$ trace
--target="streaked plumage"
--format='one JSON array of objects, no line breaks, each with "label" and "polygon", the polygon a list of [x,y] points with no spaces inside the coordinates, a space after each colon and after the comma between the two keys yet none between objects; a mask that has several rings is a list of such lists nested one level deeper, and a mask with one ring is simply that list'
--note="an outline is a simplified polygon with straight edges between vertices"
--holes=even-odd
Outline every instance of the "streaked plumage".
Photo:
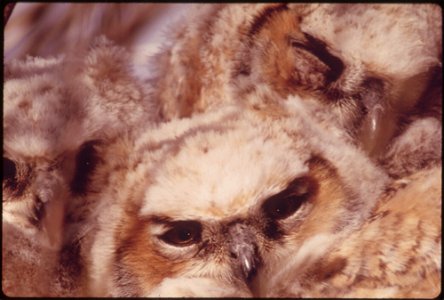
[{"label": "streaked plumage", "polygon": [[[168,45],[145,65],[148,77],[143,86],[129,68],[134,57],[100,37],[90,51],[62,57],[8,63],[5,70],[4,157],[4,215],[3,274],[3,286],[13,295],[200,296],[371,297],[434,297],[440,292],[442,116],[442,11],[435,5],[300,4],[202,4],[190,9],[188,17],[171,28]],[[135,14],[125,25],[114,29],[99,22],[90,27],[76,49],[82,49],[95,34],[95,30],[109,30],[124,44],[131,44],[151,13],[133,7],[126,11]],[[53,42],[29,39],[37,53],[70,47],[76,39],[65,35]],[[85,13],[85,22],[92,25],[94,10],[98,21],[121,15],[105,4]],[[72,24],[83,18],[81,11],[72,11],[61,24]],[[14,285],[20,275],[13,266],[20,265],[26,276],[20,285]],[[56,11],[49,7],[39,7],[44,19]],[[154,129],[146,125],[162,119],[171,121]],[[63,30],[47,19],[58,37]],[[385,173],[400,180],[389,183]],[[42,274],[51,274],[47,280],[38,281]],[[50,200],[53,193],[63,201]],[[286,209],[295,210],[281,218]]]},{"label": "streaked plumage", "polygon": [[[442,49],[442,11],[437,5],[421,4],[274,4],[239,4],[197,5],[171,32],[169,41],[164,50],[149,63],[157,73],[151,73],[148,81],[157,87],[155,95],[161,106],[161,112],[166,119],[188,116],[207,111],[223,103],[232,102],[256,108],[261,107],[266,110],[269,103],[291,104],[293,97],[300,98],[313,106],[313,116],[329,131],[339,131],[385,166],[387,159],[384,155],[393,142],[394,138],[402,134],[408,124],[430,112],[432,107],[438,110],[431,116],[441,121],[441,101],[430,100],[430,90],[438,90],[439,95],[435,99],[442,99],[442,80],[434,80],[441,73]],[[428,152],[440,145],[440,141],[429,146]],[[433,126],[427,134],[436,132]],[[442,159],[440,154],[433,159]]]},{"label": "streaked plumage", "polygon": [[[28,251],[36,257],[43,256],[47,248],[56,253],[77,239],[84,221],[92,208],[85,195],[99,191],[101,187],[88,181],[102,161],[99,155],[116,136],[133,128],[144,128],[156,120],[156,110],[146,98],[146,92],[131,72],[126,51],[103,38],[98,38],[87,53],[83,55],[51,58],[33,58],[7,63],[4,70],[4,100],[3,191],[3,223],[5,228],[12,226],[24,235],[23,240],[28,239],[34,246],[24,247],[23,251]],[[3,273],[3,281],[10,289],[4,290],[8,295],[35,296],[61,295],[48,290],[46,294],[39,294],[41,290],[28,285],[26,280],[16,284],[10,284],[19,274]],[[13,251],[22,251],[20,244],[12,243],[13,238],[5,238],[8,242],[3,244],[4,265],[15,264],[13,260],[4,257]],[[3,272],[18,272],[15,268],[7,266]],[[11,232],[4,229],[3,233],[6,237]],[[60,258],[53,256],[56,262]],[[48,273],[52,274],[48,264]],[[43,285],[40,281],[34,285]]]},{"label": "streaked plumage", "polygon": [[[361,152],[326,133],[314,123],[296,112],[280,112],[287,118],[276,118],[261,113],[244,111],[231,107],[186,119],[172,121],[139,137],[130,148],[132,153],[126,163],[113,164],[114,173],[109,176],[110,187],[98,196],[107,208],[98,211],[98,225],[89,260],[90,292],[97,296],[263,296],[274,291],[274,286],[264,291],[251,284],[253,279],[271,281],[278,272],[269,272],[269,264],[274,265],[274,259],[305,261],[316,268],[318,260],[326,256],[331,247],[342,250],[344,236],[354,235],[368,219],[385,187],[387,177]],[[314,256],[308,261],[306,251],[315,246],[317,251],[309,250]]]}]

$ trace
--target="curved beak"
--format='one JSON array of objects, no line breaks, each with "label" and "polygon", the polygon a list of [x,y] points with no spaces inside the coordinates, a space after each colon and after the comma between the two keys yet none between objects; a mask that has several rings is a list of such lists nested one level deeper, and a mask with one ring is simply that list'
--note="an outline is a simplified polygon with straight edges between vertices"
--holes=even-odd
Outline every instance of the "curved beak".
[{"label": "curved beak", "polygon": [[65,212],[65,204],[66,192],[63,187],[63,184],[56,174],[39,174],[34,191],[36,197],[35,202],[36,209],[39,209],[38,218],[39,226],[43,235],[43,239],[48,246],[53,249],[58,249],[62,246],[63,240],[63,235]]},{"label": "curved beak", "polygon": [[230,226],[228,233],[229,237],[229,249],[231,256],[235,262],[236,268],[240,269],[243,276],[245,280],[249,281],[254,276],[259,265],[261,260],[258,254],[256,238],[252,229],[247,225],[241,223],[237,223]]},{"label": "curved beak", "polygon": [[359,133],[361,146],[372,157],[377,156],[379,153],[386,145],[393,132],[395,123],[393,113],[390,111],[387,97],[385,96],[386,92],[384,88],[384,83],[382,80],[374,78],[369,78],[362,84],[365,88],[363,93],[361,95],[362,99],[361,100],[367,111],[367,115],[364,117]]}]

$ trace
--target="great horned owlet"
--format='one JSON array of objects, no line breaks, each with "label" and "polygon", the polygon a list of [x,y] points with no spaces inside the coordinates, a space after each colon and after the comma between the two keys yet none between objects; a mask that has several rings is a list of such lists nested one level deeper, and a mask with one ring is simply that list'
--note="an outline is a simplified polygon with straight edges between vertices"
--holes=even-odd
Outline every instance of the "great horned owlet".
[{"label": "great horned owlet", "polygon": [[[3,245],[3,281],[6,294],[18,296],[55,296],[54,289],[44,294],[35,285],[43,286],[42,282],[34,282],[34,286],[28,284],[30,280],[17,280],[22,276],[32,274],[13,265],[28,265],[30,270],[35,262],[48,260],[46,253],[52,252],[53,260],[59,260],[56,254],[82,235],[83,222],[92,208],[91,201],[84,196],[101,190],[99,179],[91,183],[90,178],[98,165],[103,162],[100,156],[109,144],[121,133],[150,126],[156,119],[156,110],[146,98],[146,91],[132,74],[127,51],[102,37],[97,39],[84,56],[61,56],[53,58],[28,58],[24,60],[16,60],[6,63],[4,70],[3,167],[2,191],[3,205],[3,234],[5,238]],[[14,243],[14,236],[18,236],[20,231],[23,236]],[[42,268],[51,268],[57,264],[44,264]]]},{"label": "great horned owlet", "polygon": [[440,244],[440,206],[439,169],[431,171],[419,179],[411,178],[412,184],[391,194],[387,177],[363,152],[325,132],[322,127],[299,112],[283,112],[275,116],[263,112],[243,111],[236,107],[169,122],[140,136],[133,142],[126,162],[115,163],[109,178],[109,187],[97,196],[104,203],[97,215],[97,226],[92,237],[92,247],[87,260],[91,294],[105,296],[261,296],[329,297],[433,296],[439,292]]}]

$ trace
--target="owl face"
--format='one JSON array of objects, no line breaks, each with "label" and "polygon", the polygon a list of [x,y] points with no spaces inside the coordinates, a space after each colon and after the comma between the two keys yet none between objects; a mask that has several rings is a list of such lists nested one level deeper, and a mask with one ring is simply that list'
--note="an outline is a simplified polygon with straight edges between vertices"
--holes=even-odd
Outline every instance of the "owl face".
[{"label": "owl face", "polygon": [[440,66],[441,54],[441,15],[438,6],[422,5],[384,5],[298,4],[232,5],[200,6],[183,22],[187,25],[173,35],[170,48],[158,57],[154,64],[161,70],[155,85],[160,87],[156,95],[160,100],[163,114],[167,119],[186,116],[208,110],[222,102],[235,102],[256,107],[266,107],[271,102],[286,104],[295,96],[313,104],[318,111],[317,117],[324,123],[324,115],[333,115],[336,122],[325,122],[326,131],[336,126],[351,138],[371,155],[377,155],[387,144],[398,129],[399,115],[410,112],[420,100],[434,74],[433,68]]},{"label": "owl face", "polygon": [[[329,52],[338,55],[344,67],[337,79],[327,85],[327,91],[340,97],[330,97],[330,103],[336,103],[350,108],[350,114],[345,110],[340,110],[345,116],[354,114],[354,120],[348,120],[354,124],[345,126],[350,129],[354,128],[361,147],[374,156],[381,154],[393,136],[399,134],[403,116],[420,111],[427,105],[430,90],[439,89],[440,84],[433,84],[434,79],[441,73],[442,39],[442,22],[441,13],[436,5],[413,5],[409,6],[391,5],[358,5],[321,5],[302,18],[300,29],[306,34],[311,35],[324,42]],[[346,97],[360,105],[355,109],[346,101],[340,101]],[[430,30],[436,33],[430,35]]]},{"label": "owl face", "polygon": [[[148,134],[140,138],[145,141],[137,146],[144,150],[136,155],[134,168],[123,179],[119,177],[121,188],[109,190],[99,197],[117,203],[110,214],[103,217],[92,251],[93,268],[99,273],[93,273],[94,288],[103,286],[107,295],[144,296],[247,296],[255,292],[251,284],[253,280],[269,262],[267,258],[276,256],[280,245],[291,239],[302,249],[311,239],[327,236],[334,240],[336,235],[347,232],[361,223],[373,205],[386,177],[358,151],[331,138],[315,136],[319,131],[306,120],[295,117],[286,120],[274,119],[247,112],[231,113],[224,118],[224,123],[207,123],[212,113],[187,120],[193,125],[176,136],[174,143],[168,144],[167,128],[176,122],[160,127],[157,135],[164,137],[155,144]],[[349,155],[348,160],[361,166],[360,171],[350,175],[347,163],[338,159],[342,155],[336,145]],[[358,179],[364,176],[368,185],[363,185]],[[218,111],[219,117],[227,112]],[[165,153],[159,156],[158,151]]]},{"label": "owl face", "polygon": [[87,194],[99,190],[98,181],[91,183],[91,177],[101,160],[100,155],[104,155],[105,147],[117,134],[131,129],[135,122],[141,127],[153,120],[148,102],[144,102],[145,96],[143,89],[138,86],[137,79],[133,81],[125,50],[116,46],[104,38],[98,38],[84,57],[30,58],[24,61],[13,61],[5,66],[4,100],[4,141],[3,214],[4,220],[20,227],[23,231],[41,236],[45,244],[57,247],[67,238],[62,229],[64,223],[76,222],[86,218],[83,214],[89,210],[84,199]]},{"label": "owl face", "polygon": [[[69,197],[71,188],[75,188],[77,178],[88,176],[87,172],[73,176],[74,173],[80,173],[81,164],[89,163],[91,158],[79,151],[88,136],[81,120],[85,117],[81,101],[71,101],[73,95],[60,78],[62,58],[52,60],[39,59],[29,60],[25,62],[15,62],[6,67],[6,80],[4,84],[4,141],[3,166],[4,170],[3,185],[3,214],[4,220],[20,227],[24,230],[47,237],[50,245],[59,245],[62,238],[58,229],[63,225],[64,205],[65,199]],[[75,164],[76,158],[80,164]]]}]

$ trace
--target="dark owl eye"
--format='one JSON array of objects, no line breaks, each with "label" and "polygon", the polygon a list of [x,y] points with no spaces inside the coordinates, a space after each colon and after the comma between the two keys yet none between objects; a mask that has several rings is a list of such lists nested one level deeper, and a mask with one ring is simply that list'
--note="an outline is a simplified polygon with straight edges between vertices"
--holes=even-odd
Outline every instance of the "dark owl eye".
[{"label": "dark owl eye", "polygon": [[7,158],[3,157],[3,180],[7,180],[12,181],[10,180],[15,180],[17,169],[16,171],[16,166],[14,162],[11,160]]},{"label": "dark owl eye", "polygon": [[307,177],[303,177],[295,180],[291,182],[285,190],[273,196],[266,200],[262,206],[262,209],[266,216],[274,220],[279,219],[284,219],[290,216],[296,212],[304,202],[308,199],[311,194],[312,186],[312,181]]},{"label": "dark owl eye", "polygon": [[3,182],[10,187],[14,187],[14,186],[16,182],[16,177],[17,171],[15,162],[7,158],[3,157]]},{"label": "dark owl eye", "polygon": [[291,196],[284,198],[278,198],[269,200],[264,207],[265,212],[270,218],[275,219],[283,219],[288,217],[294,213],[299,207],[301,203],[297,197],[292,197]]},{"label": "dark owl eye", "polygon": [[186,246],[197,243],[201,240],[202,225],[198,222],[194,221],[179,221],[170,223],[171,228],[166,232],[158,237],[165,242],[172,245],[177,246]]},{"label": "dark owl eye", "polygon": [[[8,190],[8,191],[12,197],[18,197],[22,195],[26,188],[30,179],[29,173],[29,169],[27,166],[18,164],[12,160],[11,160],[3,156],[3,180],[2,178],[3,187]],[[6,197],[7,199],[11,199],[10,197]],[[3,201],[7,201],[4,197]]]},{"label": "dark owl eye", "polygon": [[89,141],[82,146],[78,153],[76,157],[76,165],[75,174],[73,179],[71,183],[71,189],[74,194],[84,194],[86,193],[88,181],[90,176],[96,167],[99,160],[95,147],[98,142],[96,141]]}]

